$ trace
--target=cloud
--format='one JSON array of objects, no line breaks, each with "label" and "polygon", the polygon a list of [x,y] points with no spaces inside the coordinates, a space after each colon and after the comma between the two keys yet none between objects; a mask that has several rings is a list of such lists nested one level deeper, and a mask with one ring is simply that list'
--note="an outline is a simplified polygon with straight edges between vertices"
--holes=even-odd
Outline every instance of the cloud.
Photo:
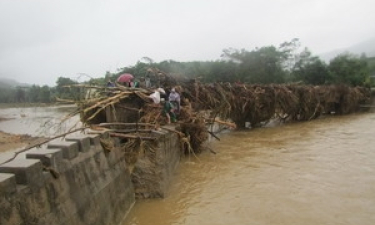
[{"label": "cloud", "polygon": [[156,1],[146,0],[83,0],[79,1],[67,0],[63,1],[43,0],[26,1],[22,0],[1,0],[0,5],[0,75],[31,83],[54,85],[58,76],[75,78],[80,72],[95,77],[103,76],[107,70],[113,72],[118,68],[133,65],[145,55],[156,61],[171,59],[180,61],[203,60],[218,60],[223,48],[244,48],[248,50],[267,45],[276,45],[296,37],[314,53],[326,52],[338,48],[346,47],[375,36],[375,28],[372,22],[375,18],[372,10],[375,5],[372,0],[308,0],[304,1],[290,0],[257,0],[251,1],[239,0],[223,1],[225,0],[185,1],[161,0]]}]

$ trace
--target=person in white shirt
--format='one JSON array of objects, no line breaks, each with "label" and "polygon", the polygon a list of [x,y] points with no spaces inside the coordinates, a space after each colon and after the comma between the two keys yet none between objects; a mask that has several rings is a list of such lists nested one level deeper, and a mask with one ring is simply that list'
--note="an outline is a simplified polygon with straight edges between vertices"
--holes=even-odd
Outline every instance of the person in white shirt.
[{"label": "person in white shirt", "polygon": [[153,93],[150,95],[149,96],[153,101],[155,104],[159,104],[160,102],[161,97],[161,93],[164,94],[165,94],[165,90],[163,88],[159,88],[155,90],[154,93]]}]

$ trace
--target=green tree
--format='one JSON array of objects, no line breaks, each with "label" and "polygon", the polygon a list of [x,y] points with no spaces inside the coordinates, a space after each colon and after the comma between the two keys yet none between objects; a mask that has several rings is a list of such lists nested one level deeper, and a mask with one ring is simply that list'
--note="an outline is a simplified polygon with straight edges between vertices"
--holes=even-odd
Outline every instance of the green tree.
[{"label": "green tree", "polygon": [[51,95],[50,88],[46,85],[45,85],[41,87],[39,91],[39,95],[38,97],[39,101],[43,103],[47,103],[51,102]]},{"label": "green tree", "polygon": [[286,41],[280,44],[279,49],[279,50],[282,54],[284,60],[283,61],[284,70],[285,69],[288,71],[292,70],[295,66],[295,65],[300,58],[299,58],[301,54],[303,54],[304,50],[302,53],[297,53],[298,49],[300,48],[301,44],[298,38],[294,38],[290,41]]},{"label": "green tree", "polygon": [[233,62],[238,63],[238,67],[239,67],[237,76],[243,80],[252,83],[282,83],[285,79],[285,72],[283,69],[283,64],[287,58],[286,53],[279,51],[273,46],[258,48],[250,52],[243,49],[240,51],[233,49],[227,49],[223,51],[223,56],[227,58]]},{"label": "green tree", "polygon": [[36,102],[40,102],[40,98],[39,100],[40,94],[39,95],[40,91],[40,86],[38,85],[32,85],[28,90],[28,101],[31,102],[35,103]]},{"label": "green tree", "polygon": [[361,57],[361,58],[349,53],[345,53],[338,56],[331,60],[328,67],[331,75],[330,79],[332,83],[343,83],[355,86],[358,85],[365,85],[369,78],[369,72],[367,64],[366,56]]},{"label": "green tree", "polygon": [[370,85],[368,86],[374,87],[375,85],[375,57],[370,57],[366,59],[368,60],[367,61],[369,72],[369,77],[367,82],[366,83]]},{"label": "green tree", "polygon": [[77,83],[69,78],[61,77],[59,77],[56,82],[56,96],[60,98],[67,99],[73,99],[78,100],[80,97],[80,90],[78,87],[74,87]]},{"label": "green tree", "polygon": [[10,88],[2,87],[0,93],[0,102],[3,103],[10,103],[15,101],[14,96],[16,95],[15,90],[15,89]]},{"label": "green tree", "polygon": [[204,74],[204,81],[209,82],[234,82],[238,80],[245,81],[237,74],[238,68],[238,63],[236,63],[232,61],[214,61],[216,62],[206,63],[206,64],[208,68],[206,73],[202,73],[203,76]]},{"label": "green tree", "polygon": [[292,71],[293,80],[296,81],[302,81],[307,84],[320,85],[326,83],[326,82],[329,77],[329,72],[326,64],[318,57],[313,57],[310,51],[306,48],[302,52],[298,54],[296,58],[298,59],[295,64]]},{"label": "green tree", "polygon": [[24,89],[20,87],[17,87],[15,91],[15,101],[18,102],[25,102],[26,100],[26,93]]}]

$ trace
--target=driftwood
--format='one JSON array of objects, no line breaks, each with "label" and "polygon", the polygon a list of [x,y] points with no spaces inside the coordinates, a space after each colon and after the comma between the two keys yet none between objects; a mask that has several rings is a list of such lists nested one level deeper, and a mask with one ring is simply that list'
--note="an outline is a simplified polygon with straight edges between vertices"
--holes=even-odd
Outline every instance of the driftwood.
[{"label": "driftwood", "polygon": [[221,120],[215,117],[214,119],[214,123],[215,122],[219,124],[225,125],[233,129],[235,129],[237,127],[235,123]]},{"label": "driftwood", "polygon": [[119,123],[102,123],[98,124],[99,127],[103,127],[120,126],[155,126],[155,124],[147,123],[123,123],[117,122]]},{"label": "driftwood", "polygon": [[[360,105],[368,105],[371,94],[370,90],[362,87],[350,87],[342,85],[312,86],[297,84],[277,84],[263,85],[219,83],[207,84],[201,83],[196,80],[177,84],[175,79],[169,78],[167,74],[155,68],[150,68],[150,72],[159,78],[158,80],[167,93],[173,86],[181,96],[181,106],[178,116],[178,123],[174,124],[177,130],[161,126],[167,123],[161,104],[150,104],[151,100],[148,96],[154,90],[130,88],[117,85],[113,92],[106,93],[93,100],[88,99],[78,102],[79,110],[83,123],[92,123],[113,133],[119,133],[123,135],[130,135],[130,132],[146,134],[150,130],[161,128],[178,134],[184,144],[182,148],[188,151],[201,152],[200,148],[210,135],[219,140],[215,133],[207,129],[207,125],[215,123],[234,129],[239,128],[245,128],[245,123],[250,123],[252,128],[262,126],[272,120],[279,120],[284,122],[297,121],[307,121],[317,118],[324,113],[344,114],[354,112],[360,109]],[[111,121],[106,120],[107,114],[103,116],[103,109],[113,114]],[[124,117],[118,120],[117,113],[133,115],[128,120]],[[205,116],[200,115],[202,111],[207,112]],[[121,123],[105,123],[117,121]]]},{"label": "driftwood", "polygon": [[220,141],[220,138],[218,137],[216,137],[218,136],[213,133],[214,132],[208,131],[209,134],[216,139]]},{"label": "driftwood", "polygon": [[122,133],[150,133],[154,130],[152,129],[138,129],[132,128],[134,129],[107,129],[105,130],[109,132]]},{"label": "driftwood", "polygon": [[134,139],[149,140],[156,140],[156,137],[149,137],[141,136],[133,134],[133,135],[128,134],[116,133],[111,133],[110,131],[109,135],[112,137],[116,137],[127,138]]}]

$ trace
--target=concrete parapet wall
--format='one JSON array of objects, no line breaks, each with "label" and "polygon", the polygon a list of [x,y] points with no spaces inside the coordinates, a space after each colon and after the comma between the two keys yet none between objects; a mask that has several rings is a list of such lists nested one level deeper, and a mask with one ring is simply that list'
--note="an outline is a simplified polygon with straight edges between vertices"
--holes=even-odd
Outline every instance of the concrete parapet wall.
[{"label": "concrete parapet wall", "polygon": [[127,212],[132,206],[135,200],[134,195],[134,190],[123,152],[117,151],[105,152],[101,146],[99,135],[87,135],[76,134],[67,136],[63,141],[58,140],[49,142],[46,146],[29,150],[23,157],[19,157],[9,162],[0,165],[0,225],[42,225],[59,224],[63,225],[104,224],[119,224]]},{"label": "concrete parapet wall", "polygon": [[148,145],[144,147],[144,152],[137,161],[131,174],[131,178],[135,189],[135,194],[136,198],[162,198],[166,196],[171,182],[177,166],[179,165],[181,154],[179,136],[175,133],[161,130],[157,133],[158,139],[154,142],[148,142]]},{"label": "concrete parapet wall", "polygon": [[66,136],[63,140],[53,140],[38,148],[31,149],[9,162],[0,164],[0,225],[48,225],[52,224],[59,225],[115,225],[119,224],[133,205],[136,198],[150,198],[165,197],[181,156],[179,139],[176,133],[161,130],[153,132],[153,140],[143,142],[144,147],[133,168],[131,174],[125,158],[124,150],[118,147],[120,143],[120,139],[111,139],[116,147],[111,151],[104,150],[101,144],[101,138],[108,139],[110,135],[106,133],[95,135],[90,135],[78,133]]}]

